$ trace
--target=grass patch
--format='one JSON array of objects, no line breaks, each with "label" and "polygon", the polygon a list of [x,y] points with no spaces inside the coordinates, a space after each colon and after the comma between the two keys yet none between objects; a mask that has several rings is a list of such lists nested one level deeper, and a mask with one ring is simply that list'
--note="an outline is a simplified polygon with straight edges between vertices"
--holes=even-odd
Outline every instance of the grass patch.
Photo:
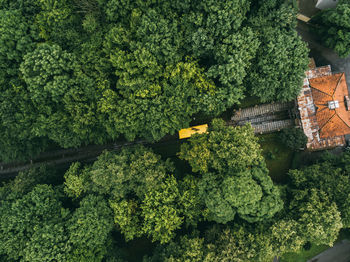
[{"label": "grass patch", "polygon": [[287,178],[286,175],[288,171],[291,167],[294,154],[294,152],[282,143],[279,137],[279,133],[277,131],[276,133],[266,134],[259,136],[259,143],[261,146],[266,161],[267,167],[270,171],[270,175],[274,182],[281,183],[285,183]]}]

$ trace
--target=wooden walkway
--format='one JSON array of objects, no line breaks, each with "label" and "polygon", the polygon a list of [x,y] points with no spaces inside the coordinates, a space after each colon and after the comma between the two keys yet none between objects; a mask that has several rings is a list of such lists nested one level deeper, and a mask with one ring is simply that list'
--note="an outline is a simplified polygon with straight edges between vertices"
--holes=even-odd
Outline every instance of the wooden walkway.
[{"label": "wooden walkway", "polygon": [[293,107],[294,106],[294,102],[284,102],[282,103],[278,103],[264,104],[248,108],[237,110],[231,118],[231,120],[236,122],[242,120],[246,118],[250,118],[276,112],[284,111],[289,109]]},{"label": "wooden walkway", "polygon": [[277,103],[265,104],[253,107],[237,110],[231,118],[230,125],[243,125],[249,122],[255,130],[255,133],[260,133],[260,134],[278,131],[282,129],[290,127],[294,125],[294,120],[290,118],[289,110],[294,107],[294,102],[285,102],[281,103]]},{"label": "wooden walkway", "polygon": [[285,120],[281,120],[270,122],[263,123],[258,125],[251,125],[254,127],[255,131],[255,133],[262,133],[260,134],[267,133],[281,130],[285,128],[291,127],[294,125],[294,121],[291,119],[287,119]]}]

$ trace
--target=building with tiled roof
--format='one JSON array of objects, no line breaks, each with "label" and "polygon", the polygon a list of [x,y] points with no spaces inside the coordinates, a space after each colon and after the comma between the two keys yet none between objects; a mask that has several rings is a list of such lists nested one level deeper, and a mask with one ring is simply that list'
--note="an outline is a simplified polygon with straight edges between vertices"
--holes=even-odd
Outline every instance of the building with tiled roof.
[{"label": "building with tiled roof", "polygon": [[298,98],[298,106],[301,124],[305,134],[308,138],[307,148],[311,150],[318,150],[345,145],[345,135],[350,134],[350,106],[349,93],[344,73],[332,74],[330,65],[324,67],[314,68],[306,72],[306,76],[302,90]]}]

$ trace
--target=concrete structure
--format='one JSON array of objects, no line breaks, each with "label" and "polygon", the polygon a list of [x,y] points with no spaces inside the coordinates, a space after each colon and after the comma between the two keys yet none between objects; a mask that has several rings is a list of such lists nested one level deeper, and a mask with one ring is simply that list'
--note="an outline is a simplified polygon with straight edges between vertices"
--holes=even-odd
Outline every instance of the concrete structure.
[{"label": "concrete structure", "polygon": [[316,6],[316,8],[323,10],[323,9],[332,8],[336,7],[336,6],[338,2],[338,0],[318,0]]},{"label": "concrete structure", "polygon": [[307,71],[302,90],[298,98],[298,106],[301,124],[305,134],[308,138],[307,148],[311,150],[318,150],[346,145],[345,136],[350,134],[350,106],[349,93],[344,73],[332,74],[330,65],[322,67],[314,68]]}]

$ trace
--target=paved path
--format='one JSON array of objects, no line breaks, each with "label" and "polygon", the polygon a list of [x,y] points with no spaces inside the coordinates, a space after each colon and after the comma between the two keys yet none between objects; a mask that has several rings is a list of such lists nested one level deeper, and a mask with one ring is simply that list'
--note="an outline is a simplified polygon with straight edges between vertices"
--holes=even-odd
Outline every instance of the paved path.
[{"label": "paved path", "polygon": [[348,240],[344,240],[339,243],[338,243],[331,248],[323,252],[309,260],[306,262],[349,262],[350,260],[350,243]]}]

